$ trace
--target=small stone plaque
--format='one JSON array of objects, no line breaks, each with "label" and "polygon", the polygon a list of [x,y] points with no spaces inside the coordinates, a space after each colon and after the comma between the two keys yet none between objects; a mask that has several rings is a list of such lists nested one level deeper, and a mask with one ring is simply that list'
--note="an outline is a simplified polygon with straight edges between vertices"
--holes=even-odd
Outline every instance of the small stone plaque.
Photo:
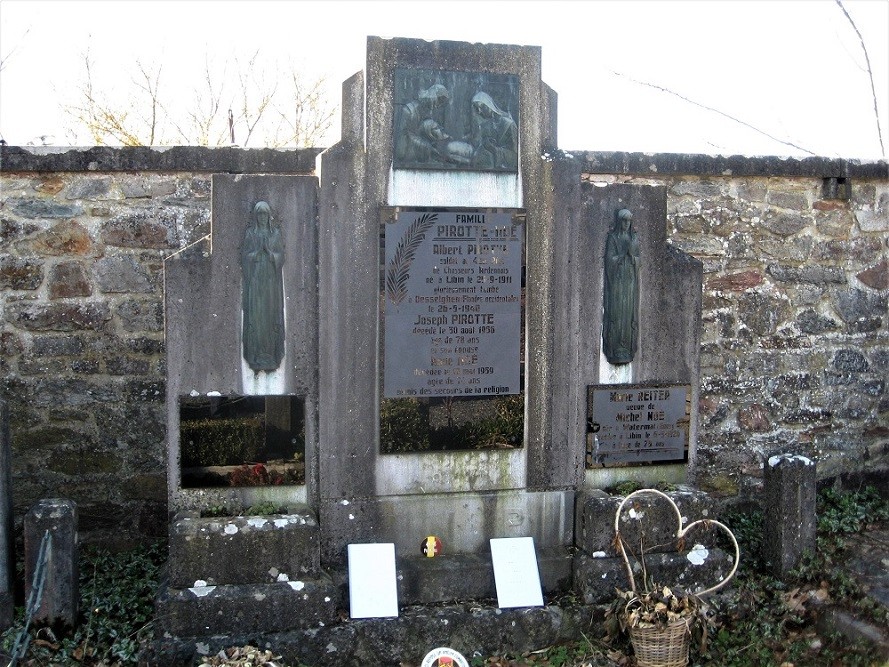
[{"label": "small stone plaque", "polygon": [[378,618],[398,616],[397,588],[394,543],[373,543],[371,544],[351,544],[347,545],[350,612],[350,618]]},{"label": "small stone plaque", "polygon": [[498,603],[498,607],[505,608],[543,606],[542,591],[533,537],[518,537],[516,538],[490,538],[490,544]]},{"label": "small stone plaque", "polygon": [[463,396],[467,398],[520,393],[521,291],[524,229],[510,213],[460,212],[412,212],[401,212],[385,228],[385,264],[383,268],[384,330],[384,398]]},{"label": "small stone plaque", "polygon": [[689,401],[690,389],[688,385],[643,386],[638,385],[599,385],[588,387],[588,425],[590,434],[589,463],[601,465],[654,462],[682,461],[686,458],[690,409]]}]

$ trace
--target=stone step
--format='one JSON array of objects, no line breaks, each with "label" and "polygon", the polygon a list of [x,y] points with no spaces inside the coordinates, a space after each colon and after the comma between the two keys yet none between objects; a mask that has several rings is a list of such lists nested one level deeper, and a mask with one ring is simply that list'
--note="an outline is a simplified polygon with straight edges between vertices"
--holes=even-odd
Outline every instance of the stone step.
[{"label": "stone step", "polygon": [[307,510],[294,510],[288,513],[263,516],[242,516],[211,518],[201,518],[196,512],[182,512],[176,515],[170,527],[169,548],[169,575],[170,586],[177,589],[186,589],[199,580],[216,585],[273,583],[284,575],[292,579],[311,579],[320,575],[319,527],[314,513]]},{"label": "stone step", "polygon": [[828,635],[835,634],[841,634],[853,643],[863,643],[869,645],[885,664],[889,664],[889,631],[885,628],[876,625],[860,618],[846,610],[835,606],[827,606],[819,611],[817,624],[818,630]]},{"label": "stone step", "polygon": [[[162,587],[156,601],[159,630],[166,636],[210,636],[214,634],[261,631],[276,632],[320,627],[348,616],[349,592],[346,570],[339,569],[315,578],[265,583],[215,585],[202,580],[181,588],[168,584]],[[490,555],[460,554],[427,558],[422,556],[398,558],[396,572],[399,605],[403,607],[421,604],[452,602],[456,600],[490,600],[497,597]],[[556,594],[570,590],[572,557],[566,547],[538,550],[538,565],[544,594]]]},{"label": "stone step", "polygon": [[159,637],[176,637],[226,635],[263,632],[277,632],[318,628],[339,621],[344,602],[341,587],[331,581],[329,577],[324,576],[318,579],[284,581],[268,584],[205,585],[179,589],[163,585],[159,591],[155,606]]},{"label": "stone step", "polygon": [[[490,553],[482,554],[446,554],[430,558],[423,556],[403,556],[398,558],[397,567],[398,595],[399,603],[409,605],[472,599],[496,599],[496,588]],[[570,589],[571,583],[572,557],[566,547],[552,547],[537,550],[537,559],[542,589],[545,594],[559,593]]]}]

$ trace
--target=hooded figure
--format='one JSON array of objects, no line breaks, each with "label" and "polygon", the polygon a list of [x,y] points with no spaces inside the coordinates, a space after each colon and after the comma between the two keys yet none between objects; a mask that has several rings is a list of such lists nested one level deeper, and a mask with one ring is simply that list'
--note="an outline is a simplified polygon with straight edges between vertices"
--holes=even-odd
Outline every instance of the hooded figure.
[{"label": "hooded figure", "polygon": [[255,372],[276,370],[284,357],[284,307],[282,266],[284,259],[284,244],[280,228],[272,224],[270,208],[266,202],[260,201],[254,206],[252,220],[247,229],[241,252],[243,329],[242,333],[243,355],[248,364]]},{"label": "hooded figure", "polygon": [[604,279],[603,350],[607,360],[613,364],[626,364],[632,361],[637,350],[638,327],[639,279],[639,243],[636,232],[632,228],[632,213],[627,209],[621,209],[617,214],[614,227],[607,237],[604,264]]},{"label": "hooded figure", "polygon": [[500,109],[489,94],[479,91],[472,97],[472,124],[470,140],[474,148],[472,165],[480,169],[503,170],[516,170],[518,165],[518,136],[517,125],[509,113]]}]

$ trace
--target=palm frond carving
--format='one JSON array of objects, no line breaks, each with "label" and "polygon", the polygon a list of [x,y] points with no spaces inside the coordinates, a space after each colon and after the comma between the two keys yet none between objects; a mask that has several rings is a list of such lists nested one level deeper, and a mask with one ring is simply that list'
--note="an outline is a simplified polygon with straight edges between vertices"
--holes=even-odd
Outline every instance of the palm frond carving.
[{"label": "palm frond carving", "polygon": [[385,283],[388,296],[394,306],[398,306],[407,297],[407,284],[410,274],[410,268],[417,250],[425,238],[425,234],[438,218],[438,213],[427,213],[420,216],[409,226],[404,235],[399,241],[387,269]]}]

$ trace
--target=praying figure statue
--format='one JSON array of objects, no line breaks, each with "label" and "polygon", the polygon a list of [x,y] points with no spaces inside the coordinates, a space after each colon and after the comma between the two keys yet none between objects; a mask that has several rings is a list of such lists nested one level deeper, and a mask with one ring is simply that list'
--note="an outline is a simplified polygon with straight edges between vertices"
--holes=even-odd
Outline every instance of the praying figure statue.
[{"label": "praying figure statue", "polygon": [[614,228],[607,235],[604,268],[603,350],[607,360],[613,365],[632,363],[638,345],[639,263],[639,243],[636,232],[632,228],[632,212],[622,208],[617,214]]},{"label": "praying figure statue", "polygon": [[250,368],[256,372],[276,370],[284,357],[284,304],[282,266],[284,259],[284,242],[280,228],[272,223],[270,206],[261,200],[254,206],[252,220],[247,229],[241,251],[243,330],[243,355]]}]

